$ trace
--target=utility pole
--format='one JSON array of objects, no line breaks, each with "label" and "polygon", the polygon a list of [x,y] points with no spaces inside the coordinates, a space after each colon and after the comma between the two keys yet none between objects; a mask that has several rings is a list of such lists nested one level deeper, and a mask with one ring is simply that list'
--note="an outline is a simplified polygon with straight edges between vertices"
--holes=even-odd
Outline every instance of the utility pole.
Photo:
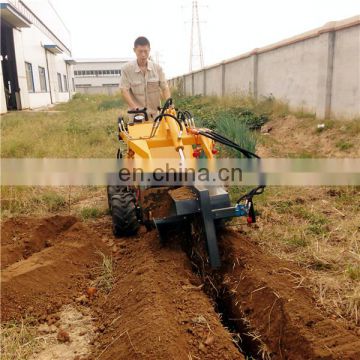
[{"label": "utility pole", "polygon": [[198,1],[194,0],[192,3],[192,15],[191,28],[190,49],[189,70],[191,73],[196,66],[195,59],[199,60],[200,69],[204,67],[203,53],[201,39],[200,26],[198,6]]}]

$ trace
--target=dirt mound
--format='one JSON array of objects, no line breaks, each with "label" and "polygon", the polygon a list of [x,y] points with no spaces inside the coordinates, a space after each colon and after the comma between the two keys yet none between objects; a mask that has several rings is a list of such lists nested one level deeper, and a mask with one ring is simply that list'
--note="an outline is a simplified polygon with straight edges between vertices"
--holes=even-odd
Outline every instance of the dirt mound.
[{"label": "dirt mound", "polygon": [[239,328],[244,327],[244,321],[248,331],[253,332],[253,338],[258,337],[258,344],[261,351],[270,355],[272,359],[360,359],[360,338],[335,321],[324,317],[317,307],[311,291],[301,286],[304,278],[302,270],[293,264],[264,253],[260,249],[255,243],[234,231],[227,231],[222,237],[221,245],[225,254],[224,259],[223,285],[226,293],[223,299],[225,308],[232,318],[242,318],[242,322],[237,324]]},{"label": "dirt mound", "polygon": [[65,231],[74,224],[78,220],[72,216],[54,216],[49,218],[39,219],[35,219],[23,217],[17,218],[12,218],[8,220],[1,225],[1,270],[12,264],[20,260],[25,259],[33,254],[53,245],[60,233]]},{"label": "dirt mound", "polygon": [[[55,216],[44,219],[12,219],[4,223],[2,229],[2,249],[10,253],[12,243],[25,244],[22,248],[19,244],[19,253],[29,250],[32,255],[23,260],[11,264],[2,271],[1,280],[1,298],[2,302],[1,313],[2,321],[13,319],[18,319],[26,314],[30,314],[36,317],[40,317],[51,313],[70,301],[77,295],[86,288],[93,273],[93,268],[98,265],[100,258],[96,251],[105,247],[101,240],[81,222],[76,222],[76,218]],[[20,240],[14,240],[14,235],[19,234]],[[51,246],[47,247],[46,242],[51,240]]]},{"label": "dirt mound", "polygon": [[[107,359],[243,359],[232,340],[230,333],[223,327],[210,299],[202,292],[199,278],[192,273],[190,262],[177,243],[162,248],[155,231],[147,233],[143,231],[138,237],[115,242],[117,263],[115,276],[117,281],[109,295],[98,298],[94,309],[100,318],[99,328],[102,332],[95,358]],[[110,222],[98,225],[98,229],[111,241]]]}]

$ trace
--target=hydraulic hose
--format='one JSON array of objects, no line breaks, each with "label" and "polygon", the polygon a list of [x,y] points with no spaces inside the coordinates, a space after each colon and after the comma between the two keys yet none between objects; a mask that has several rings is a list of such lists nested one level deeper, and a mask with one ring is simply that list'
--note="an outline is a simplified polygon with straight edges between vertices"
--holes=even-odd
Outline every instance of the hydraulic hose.
[{"label": "hydraulic hose", "polygon": [[167,117],[166,116],[173,118],[177,123],[181,131],[183,131],[183,126],[182,124],[174,115],[170,114],[164,114],[162,113],[160,114],[155,118],[154,123],[158,122],[156,121],[161,121],[163,117]]},{"label": "hydraulic hose", "polygon": [[259,156],[247,150],[242,148],[238,145],[232,141],[216,133],[212,132],[199,130],[199,134],[209,138],[222,144],[228,146],[237,150],[242,153],[245,157],[249,158],[256,157],[254,158],[259,158]]},{"label": "hydraulic hose", "polygon": [[[231,140],[223,136],[212,131],[205,131],[199,130],[199,134],[209,138],[222,144],[228,146],[237,150],[241,152],[245,157],[250,158],[254,157],[260,160],[260,157],[254,153],[242,148],[237,144]],[[252,201],[253,196],[261,194],[265,190],[265,185],[260,185],[255,188],[249,191],[249,192],[242,196],[237,200],[237,205],[243,200]],[[253,213],[251,217],[255,218],[255,213]],[[252,212],[254,211],[252,207]]]},{"label": "hydraulic hose", "polygon": [[256,158],[260,158],[258,155],[240,147],[240,146],[231,140],[225,137],[220,134],[213,132],[215,131],[210,131],[211,134],[218,139],[222,140],[230,144],[232,144],[235,149],[237,149],[242,152],[251,155],[251,156]]},{"label": "hydraulic hose", "polygon": [[169,108],[171,104],[172,105],[173,104],[173,100],[172,98],[168,98],[165,102],[161,110],[161,114],[160,115],[164,114],[165,110]]}]

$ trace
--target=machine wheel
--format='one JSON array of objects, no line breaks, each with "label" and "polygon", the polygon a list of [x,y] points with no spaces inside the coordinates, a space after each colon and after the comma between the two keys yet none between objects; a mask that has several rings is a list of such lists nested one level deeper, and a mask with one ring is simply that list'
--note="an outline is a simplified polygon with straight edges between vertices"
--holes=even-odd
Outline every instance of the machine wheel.
[{"label": "machine wheel", "polygon": [[138,221],[136,205],[135,204],[135,198],[132,192],[129,192],[125,187],[121,187],[122,189],[111,197],[111,208],[113,227],[113,232],[116,237],[124,236],[128,236],[135,235],[138,230],[140,225]]},{"label": "machine wheel", "polygon": [[120,186],[108,185],[107,188],[107,196],[109,209],[109,213],[112,214],[111,203],[112,196],[119,193],[123,191],[126,191],[126,187],[124,186]]}]

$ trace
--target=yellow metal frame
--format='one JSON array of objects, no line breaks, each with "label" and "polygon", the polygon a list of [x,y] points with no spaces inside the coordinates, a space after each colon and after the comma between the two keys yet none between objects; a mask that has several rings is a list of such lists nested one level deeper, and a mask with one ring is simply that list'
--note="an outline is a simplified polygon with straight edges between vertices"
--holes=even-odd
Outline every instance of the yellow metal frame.
[{"label": "yellow metal frame", "polygon": [[[120,131],[120,137],[127,145],[128,151],[126,157],[135,159],[138,158],[146,159],[167,158],[180,158],[179,150],[182,150],[185,158],[194,158],[194,148],[204,151],[206,158],[211,159],[214,157],[213,153],[214,141],[197,133],[196,129],[184,127],[184,131],[181,135],[177,122],[169,116],[165,116],[161,121],[154,137],[149,137],[153,126],[153,122],[148,122],[136,124],[128,126],[128,132]],[[167,109],[166,114],[176,115],[176,111],[173,109]]]}]

